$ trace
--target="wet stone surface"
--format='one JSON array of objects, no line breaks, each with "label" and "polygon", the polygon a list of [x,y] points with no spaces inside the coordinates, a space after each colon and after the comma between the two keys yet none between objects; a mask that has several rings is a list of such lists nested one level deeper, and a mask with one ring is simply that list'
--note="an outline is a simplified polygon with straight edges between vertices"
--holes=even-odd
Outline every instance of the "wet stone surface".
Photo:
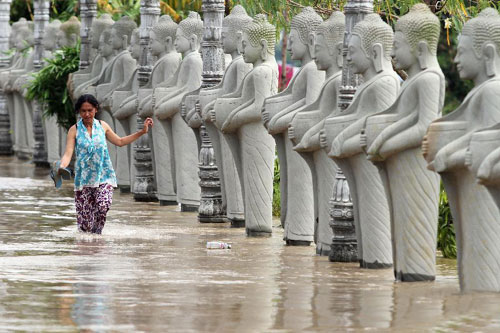
[{"label": "wet stone surface", "polygon": [[[362,270],[355,264],[331,264],[326,257],[315,256],[315,247],[288,247],[283,245],[282,232],[276,220],[272,238],[247,238],[243,229],[230,228],[230,224],[199,224],[194,213],[180,213],[175,207],[135,202],[130,194],[115,192],[107,223],[101,236],[94,236],[77,233],[72,188],[68,183],[59,190],[55,190],[46,170],[36,170],[33,164],[13,158],[0,157],[0,331],[90,332],[304,332],[362,331],[368,329],[376,331],[443,331],[500,331],[500,294],[460,294],[454,260],[438,259],[438,275],[435,282],[415,283],[394,283],[392,270]],[[205,244],[213,239],[232,243],[232,250],[205,250]]]}]

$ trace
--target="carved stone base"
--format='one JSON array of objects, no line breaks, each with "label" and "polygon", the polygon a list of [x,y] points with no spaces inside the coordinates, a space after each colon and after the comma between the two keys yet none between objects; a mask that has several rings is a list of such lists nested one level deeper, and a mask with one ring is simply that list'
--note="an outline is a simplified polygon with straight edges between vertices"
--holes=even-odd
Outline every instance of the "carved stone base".
[{"label": "carved stone base", "polygon": [[159,200],[160,206],[176,206],[179,204],[175,201],[171,200]]},{"label": "carved stone base", "polygon": [[246,230],[246,235],[250,237],[271,237],[272,235],[272,233],[268,232],[260,232],[254,231],[247,229]]},{"label": "carved stone base", "polygon": [[228,217],[228,222],[229,220],[231,224],[231,228],[244,228],[245,226],[245,220],[233,219],[229,219]]},{"label": "carved stone base", "polygon": [[200,128],[201,145],[199,161],[199,176],[200,180],[201,194],[198,218],[200,222],[209,223],[214,223],[225,222],[225,210],[223,206],[219,175],[217,167],[215,163],[215,154],[207,133],[203,124]]},{"label": "carved stone base", "polygon": [[330,222],[329,224],[333,231],[332,243],[329,256],[329,260],[333,262],[357,262],[357,244],[355,230],[353,211],[353,206],[347,181],[343,173],[339,168],[335,177],[333,198],[330,201]]},{"label": "carved stone base", "polygon": [[286,245],[289,246],[310,246],[312,242],[311,241],[297,240],[286,240]]},{"label": "carved stone base", "polygon": [[12,155],[13,153],[11,136],[10,132],[10,128],[9,113],[8,113],[6,100],[4,94],[0,90],[0,155]]},{"label": "carved stone base", "polygon": [[120,193],[124,194],[132,192],[131,191],[131,187],[128,185],[120,185],[118,186]]},{"label": "carved stone base", "polygon": [[[136,169],[136,177],[133,186],[132,191],[134,195],[134,199],[137,201],[150,202],[157,202],[158,200],[152,162],[152,155],[150,141],[150,131],[148,135],[144,135],[137,140],[134,149],[134,159],[135,161],[134,166]],[[143,129],[143,119],[137,117],[138,130]]]},{"label": "carved stone base", "polygon": [[199,210],[199,206],[195,205],[181,204],[181,212],[197,212]]},{"label": "carved stone base", "polygon": [[48,157],[45,142],[45,136],[42,121],[42,106],[37,102],[33,102],[33,118],[34,144],[33,161],[37,167],[51,167],[48,161]]}]

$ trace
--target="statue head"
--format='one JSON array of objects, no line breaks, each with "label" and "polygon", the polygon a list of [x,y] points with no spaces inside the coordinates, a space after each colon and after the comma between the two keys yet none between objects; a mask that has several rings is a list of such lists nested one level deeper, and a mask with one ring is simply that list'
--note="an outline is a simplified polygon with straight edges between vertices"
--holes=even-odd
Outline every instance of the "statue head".
[{"label": "statue head", "polygon": [[18,32],[21,27],[25,27],[29,29],[28,22],[25,18],[22,18],[17,21],[13,23],[11,27],[11,31],[9,37],[9,48],[15,48],[17,44],[17,40]]},{"label": "statue head", "polygon": [[474,79],[479,75],[490,77],[495,76],[500,68],[499,60],[500,42],[500,17],[497,11],[492,8],[487,8],[480,12],[478,16],[465,23],[459,39],[456,56],[454,60],[457,66],[461,79]]},{"label": "statue head", "polygon": [[140,30],[137,28],[133,30],[131,38],[131,43],[129,49],[131,53],[132,58],[139,60],[141,56],[142,52],[142,49],[140,43]]},{"label": "statue head", "polygon": [[154,25],[150,33],[150,45],[149,45],[152,56],[158,56],[172,48],[178,26],[172,19],[169,15],[164,15],[159,18],[158,23]]},{"label": "statue head", "polygon": [[400,18],[395,25],[394,45],[392,54],[395,60],[395,68],[405,70],[418,61],[421,69],[428,68],[428,59],[431,57],[436,57],[438,43],[440,32],[440,23],[438,18],[430,10],[427,5],[420,3],[413,6],[408,13]]},{"label": "statue head", "polygon": [[16,44],[16,48],[18,51],[22,51],[28,47],[32,47],[34,44],[34,35],[32,30],[27,26],[22,26],[17,30],[16,39],[17,39]]},{"label": "statue head", "polygon": [[111,43],[112,34],[112,30],[110,26],[102,32],[100,36],[99,47],[99,53],[100,53],[102,57],[106,58],[110,57],[113,53],[114,49]]},{"label": "statue head", "polygon": [[221,38],[223,45],[224,52],[228,54],[238,51],[239,41],[241,38],[243,27],[251,22],[252,18],[248,16],[246,10],[240,5],[236,5],[231,11],[231,13],[223,19],[223,22]]},{"label": "statue head", "polygon": [[48,24],[45,29],[42,41],[42,44],[45,50],[49,51],[53,51],[57,48],[58,34],[60,30],[61,22],[58,20],[54,20]]},{"label": "statue head", "polygon": [[316,63],[318,70],[326,70],[336,63],[340,69],[343,60],[342,51],[345,27],[345,17],[343,13],[339,11],[334,11],[328,19],[319,25],[315,30],[313,34],[314,38],[312,55]]},{"label": "statue head", "polygon": [[311,34],[324,20],[315,11],[312,7],[304,7],[301,13],[293,17],[291,21],[290,32],[288,44],[288,49],[291,55],[291,60],[301,60],[307,56],[311,56],[310,47],[312,44]]},{"label": "statue head", "polygon": [[365,73],[368,69],[372,69],[378,73],[388,66],[390,66],[391,55],[393,42],[393,32],[391,27],[381,19],[378,14],[368,14],[364,19],[354,26],[348,46],[348,54],[347,59],[352,67],[354,73],[359,74]]},{"label": "statue head", "polygon": [[57,43],[59,47],[70,47],[75,45],[77,41],[80,34],[80,22],[76,16],[73,16],[65,22],[60,25],[60,30],[57,36]]},{"label": "statue head", "polygon": [[180,53],[184,53],[190,51],[198,51],[202,39],[203,29],[203,22],[200,17],[198,13],[191,11],[186,19],[182,20],[179,24],[176,33],[175,46],[176,50]]},{"label": "statue head", "polygon": [[97,49],[98,49],[99,45],[100,36],[105,29],[113,25],[114,21],[109,14],[104,14],[99,17],[100,18],[96,18],[92,21],[91,30],[91,44],[92,48]]},{"label": "statue head", "polygon": [[112,33],[110,42],[115,50],[126,50],[130,43],[133,30],[137,28],[137,24],[128,16],[123,16],[111,26],[111,31]]},{"label": "statue head", "polygon": [[254,63],[260,60],[264,61],[268,59],[269,56],[274,57],[276,38],[276,30],[275,26],[271,25],[264,14],[257,14],[252,21],[243,28],[242,43],[242,52],[245,63]]}]

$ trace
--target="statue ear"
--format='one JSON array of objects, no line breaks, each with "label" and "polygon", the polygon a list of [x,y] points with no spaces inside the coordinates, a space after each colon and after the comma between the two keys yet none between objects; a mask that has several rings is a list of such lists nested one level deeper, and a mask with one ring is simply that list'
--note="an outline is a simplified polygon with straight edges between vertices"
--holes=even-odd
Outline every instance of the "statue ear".
[{"label": "statue ear", "polygon": [[194,34],[192,34],[189,39],[191,48],[192,51],[196,51],[197,49],[197,41],[198,39],[196,35]]},{"label": "statue ear", "polygon": [[496,75],[497,71],[495,65],[496,50],[494,45],[490,43],[489,43],[483,46],[483,56],[485,60],[486,72],[486,73],[488,77],[492,77]]},{"label": "statue ear", "polygon": [[310,33],[308,36],[308,47],[310,55],[313,58],[315,58],[315,48],[314,50],[315,42],[315,35],[314,33]]},{"label": "statue ear", "polygon": [[123,35],[122,38],[122,46],[123,50],[126,50],[128,47],[128,39],[127,35]]},{"label": "statue ear", "polygon": [[373,55],[372,59],[374,67],[376,72],[379,73],[383,70],[383,46],[379,43],[374,43],[372,51],[373,51]]},{"label": "statue ear", "polygon": [[430,53],[427,42],[423,41],[418,42],[417,51],[417,58],[419,63],[420,69],[424,70],[428,68],[427,60],[428,56]]},{"label": "statue ear", "polygon": [[166,48],[170,48],[172,45],[172,37],[168,36],[165,39],[165,44]]},{"label": "statue ear", "polygon": [[343,67],[343,44],[344,43],[340,42],[335,45],[336,59],[337,65],[340,69],[341,68]]},{"label": "statue ear", "polygon": [[236,33],[236,37],[237,50],[241,55],[243,47],[242,46],[242,38],[243,34],[242,31],[237,31]]},{"label": "statue ear", "polygon": [[268,44],[267,40],[263,39],[262,38],[260,42],[262,47],[261,54],[261,58],[264,62],[267,58],[268,54]]}]

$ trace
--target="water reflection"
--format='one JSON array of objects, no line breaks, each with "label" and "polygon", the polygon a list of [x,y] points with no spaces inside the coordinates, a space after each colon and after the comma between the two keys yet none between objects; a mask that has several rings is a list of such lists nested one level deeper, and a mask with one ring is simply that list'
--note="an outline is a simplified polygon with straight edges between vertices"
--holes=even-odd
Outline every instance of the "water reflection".
[{"label": "water reflection", "polygon": [[[436,282],[408,284],[394,283],[392,270],[360,270],[357,264],[330,263],[325,257],[316,256],[314,247],[287,247],[283,245],[281,229],[275,225],[273,238],[247,238],[242,229],[232,229],[226,224],[206,225],[197,223],[195,214],[177,212],[175,208],[133,201],[130,195],[115,193],[113,206],[102,236],[90,236],[76,232],[72,187],[66,186],[56,192],[42,171],[34,171],[32,166],[7,158],[0,159],[0,330],[76,332],[122,331],[167,332],[231,332],[376,331],[500,331],[500,294],[459,294],[455,260],[438,259],[438,276]],[[232,250],[206,250],[204,244],[212,239],[234,243]]]}]

